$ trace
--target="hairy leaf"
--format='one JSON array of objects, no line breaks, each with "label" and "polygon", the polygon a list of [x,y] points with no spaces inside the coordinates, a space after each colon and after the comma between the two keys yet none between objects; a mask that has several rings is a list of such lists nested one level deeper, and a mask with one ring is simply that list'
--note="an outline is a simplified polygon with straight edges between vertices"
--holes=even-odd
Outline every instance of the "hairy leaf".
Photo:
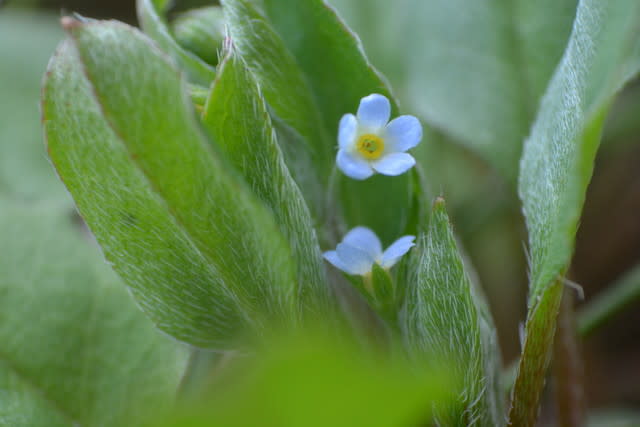
[{"label": "hairy leaf", "polygon": [[[588,0],[580,3],[568,47],[542,101],[540,110],[522,155],[519,188],[529,233],[531,277],[527,331],[524,352],[514,390],[510,422],[515,425],[532,425],[535,419],[542,382],[534,382],[531,375],[542,375],[546,367],[551,340],[540,340],[542,336],[553,336],[558,303],[562,293],[557,291],[557,284],[568,265],[573,251],[576,231],[601,134],[602,124],[612,97],[628,77],[634,74],[632,70],[638,59],[638,30],[640,26],[640,4],[634,1],[606,2]],[[528,348],[544,342],[545,346],[536,350]],[[543,306],[553,308],[544,310],[546,315],[539,314]]]},{"label": "hairy leaf", "polygon": [[436,199],[427,232],[419,235],[417,245],[409,262],[405,304],[402,322],[406,341],[411,353],[419,360],[425,356],[441,358],[451,363],[451,368],[463,381],[456,391],[458,401],[436,414],[439,422],[446,425],[503,425],[502,397],[497,394],[496,371],[499,365],[499,354],[493,325],[490,316],[477,295],[465,271],[445,209],[444,200]]},{"label": "hairy leaf", "polygon": [[98,249],[72,220],[71,212],[48,203],[21,205],[0,199],[0,233],[4,242],[0,247],[0,397],[0,425],[11,427],[99,425],[108,426],[137,425],[148,417],[167,410],[171,405],[186,362],[186,348],[158,332],[137,307],[116,276],[105,263]]},{"label": "hairy leaf", "polygon": [[295,276],[289,247],[268,211],[201,133],[191,109],[179,74],[142,34],[130,27],[116,23],[83,23],[66,21],[73,42],[64,44],[52,62],[45,86],[44,112],[50,155],[82,214],[103,248],[105,254],[159,327],[182,340],[207,347],[228,347],[241,331],[262,329],[264,317],[289,318],[293,315]]},{"label": "hairy leaf", "polygon": [[334,143],[325,130],[309,85],[291,53],[267,20],[249,0],[224,0],[223,4],[233,46],[245,62],[259,83],[265,98],[275,116],[284,126],[276,127],[279,142],[291,171],[316,217],[324,218],[325,190],[333,164]]},{"label": "hairy leaf", "polygon": [[205,86],[211,82],[215,74],[215,68],[207,63],[195,54],[186,50],[176,41],[169,28],[164,15],[170,6],[170,0],[137,0],[137,6],[138,18],[143,29],[158,45],[165,52],[185,71],[192,82]]},{"label": "hairy leaf", "polygon": [[220,65],[203,113],[203,121],[218,145],[241,172],[252,189],[273,212],[283,234],[288,238],[297,266],[297,291],[302,308],[325,312],[328,306],[328,288],[318,244],[309,212],[299,189],[289,173],[278,145],[264,99],[256,81],[232,47]]}]

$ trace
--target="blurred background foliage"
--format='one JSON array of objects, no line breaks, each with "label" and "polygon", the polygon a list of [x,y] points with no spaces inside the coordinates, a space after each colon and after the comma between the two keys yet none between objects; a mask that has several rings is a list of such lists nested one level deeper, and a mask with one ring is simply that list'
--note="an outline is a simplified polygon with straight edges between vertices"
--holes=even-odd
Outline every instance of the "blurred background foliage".
[{"label": "blurred background foliage", "polygon": [[[515,189],[494,168],[459,141],[435,129],[429,129],[416,154],[422,158],[431,192],[446,197],[456,231],[476,270],[489,299],[499,336],[505,362],[513,361],[519,351],[519,325],[525,319],[527,283],[526,234]],[[133,0],[4,0],[0,13],[0,193],[21,200],[62,200],[72,213],[71,202],[48,161],[43,147],[38,106],[41,80],[48,58],[63,35],[58,22],[60,14],[72,12],[96,18],[113,18],[136,25],[135,6]],[[608,119],[579,230],[576,250],[569,277],[583,288],[587,301],[604,290],[640,261],[640,167],[640,81],[627,86],[616,100]],[[609,323],[588,336],[584,343],[587,402],[592,409],[611,406],[640,407],[640,302],[636,301],[625,311],[613,317]],[[406,112],[417,113],[408,109],[411,88],[403,77],[406,63],[399,59],[398,51],[405,48],[405,40],[398,40],[399,30],[392,25],[380,25],[380,17],[397,11],[386,1],[330,0],[359,35],[372,62],[385,73]],[[211,2],[193,0],[181,2],[181,8],[186,9]],[[256,393],[272,393],[257,387]],[[308,363],[303,356],[296,363]]]}]

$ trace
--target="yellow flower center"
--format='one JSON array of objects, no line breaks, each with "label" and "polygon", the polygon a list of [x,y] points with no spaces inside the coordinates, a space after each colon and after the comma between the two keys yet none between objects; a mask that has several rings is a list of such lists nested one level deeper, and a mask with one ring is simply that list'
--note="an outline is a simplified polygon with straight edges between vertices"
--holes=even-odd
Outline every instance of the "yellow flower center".
[{"label": "yellow flower center", "polygon": [[376,135],[372,134],[364,134],[359,137],[356,143],[356,147],[359,153],[365,158],[371,160],[378,159],[382,154],[384,150],[384,143],[383,139]]}]

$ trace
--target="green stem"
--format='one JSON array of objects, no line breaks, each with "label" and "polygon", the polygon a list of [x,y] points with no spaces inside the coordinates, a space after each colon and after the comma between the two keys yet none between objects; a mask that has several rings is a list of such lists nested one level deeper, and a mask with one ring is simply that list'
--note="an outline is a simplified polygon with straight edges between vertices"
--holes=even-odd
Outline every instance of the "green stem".
[{"label": "green stem", "polygon": [[623,310],[636,300],[640,298],[640,266],[639,264],[625,274],[622,278],[615,282],[589,303],[581,310],[578,316],[578,326],[579,334],[584,337],[589,335],[596,329],[604,324],[616,314]]}]

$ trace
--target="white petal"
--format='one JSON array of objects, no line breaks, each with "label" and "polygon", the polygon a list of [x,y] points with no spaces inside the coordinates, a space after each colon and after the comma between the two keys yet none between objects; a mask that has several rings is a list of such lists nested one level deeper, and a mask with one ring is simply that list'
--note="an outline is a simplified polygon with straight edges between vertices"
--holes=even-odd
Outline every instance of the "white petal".
[{"label": "white petal", "polygon": [[371,95],[364,97],[360,102],[357,114],[357,118],[360,126],[369,131],[374,132],[383,128],[387,123],[389,119],[391,109],[389,100],[385,96],[378,94],[371,94]]},{"label": "white petal", "polygon": [[403,152],[418,145],[422,138],[423,133],[421,124],[416,117],[408,115],[400,116],[391,121],[385,128],[386,140],[391,148],[395,151]]},{"label": "white petal", "polygon": [[416,236],[407,235],[402,237],[398,239],[387,248],[384,252],[382,256],[381,265],[384,268],[389,268],[395,264],[401,257],[409,251],[409,249],[415,245],[414,241]]},{"label": "white petal", "polygon": [[338,140],[340,149],[346,149],[350,148],[353,144],[356,136],[357,127],[358,123],[356,117],[352,114],[345,114],[340,121],[338,135]]},{"label": "white petal", "polygon": [[337,253],[337,251],[333,250],[332,251],[328,251],[323,254],[324,258],[330,263],[337,268],[348,273],[349,273],[349,268],[339,257]]},{"label": "white petal", "polygon": [[338,166],[342,170],[344,174],[354,179],[363,180],[373,175],[374,172],[368,162],[361,158],[352,155],[343,150],[338,150],[336,161]]},{"label": "white petal", "polygon": [[345,235],[342,242],[348,245],[366,252],[373,259],[379,259],[382,255],[382,245],[375,232],[365,227],[360,226],[352,229]]},{"label": "white petal", "polygon": [[415,165],[415,159],[410,154],[406,153],[397,152],[385,155],[378,160],[372,163],[373,168],[378,172],[385,175],[396,176],[405,172]]},{"label": "white petal", "polygon": [[341,243],[337,245],[336,251],[338,256],[346,268],[345,271],[351,274],[363,275],[371,271],[374,260],[367,252],[344,243]]}]

